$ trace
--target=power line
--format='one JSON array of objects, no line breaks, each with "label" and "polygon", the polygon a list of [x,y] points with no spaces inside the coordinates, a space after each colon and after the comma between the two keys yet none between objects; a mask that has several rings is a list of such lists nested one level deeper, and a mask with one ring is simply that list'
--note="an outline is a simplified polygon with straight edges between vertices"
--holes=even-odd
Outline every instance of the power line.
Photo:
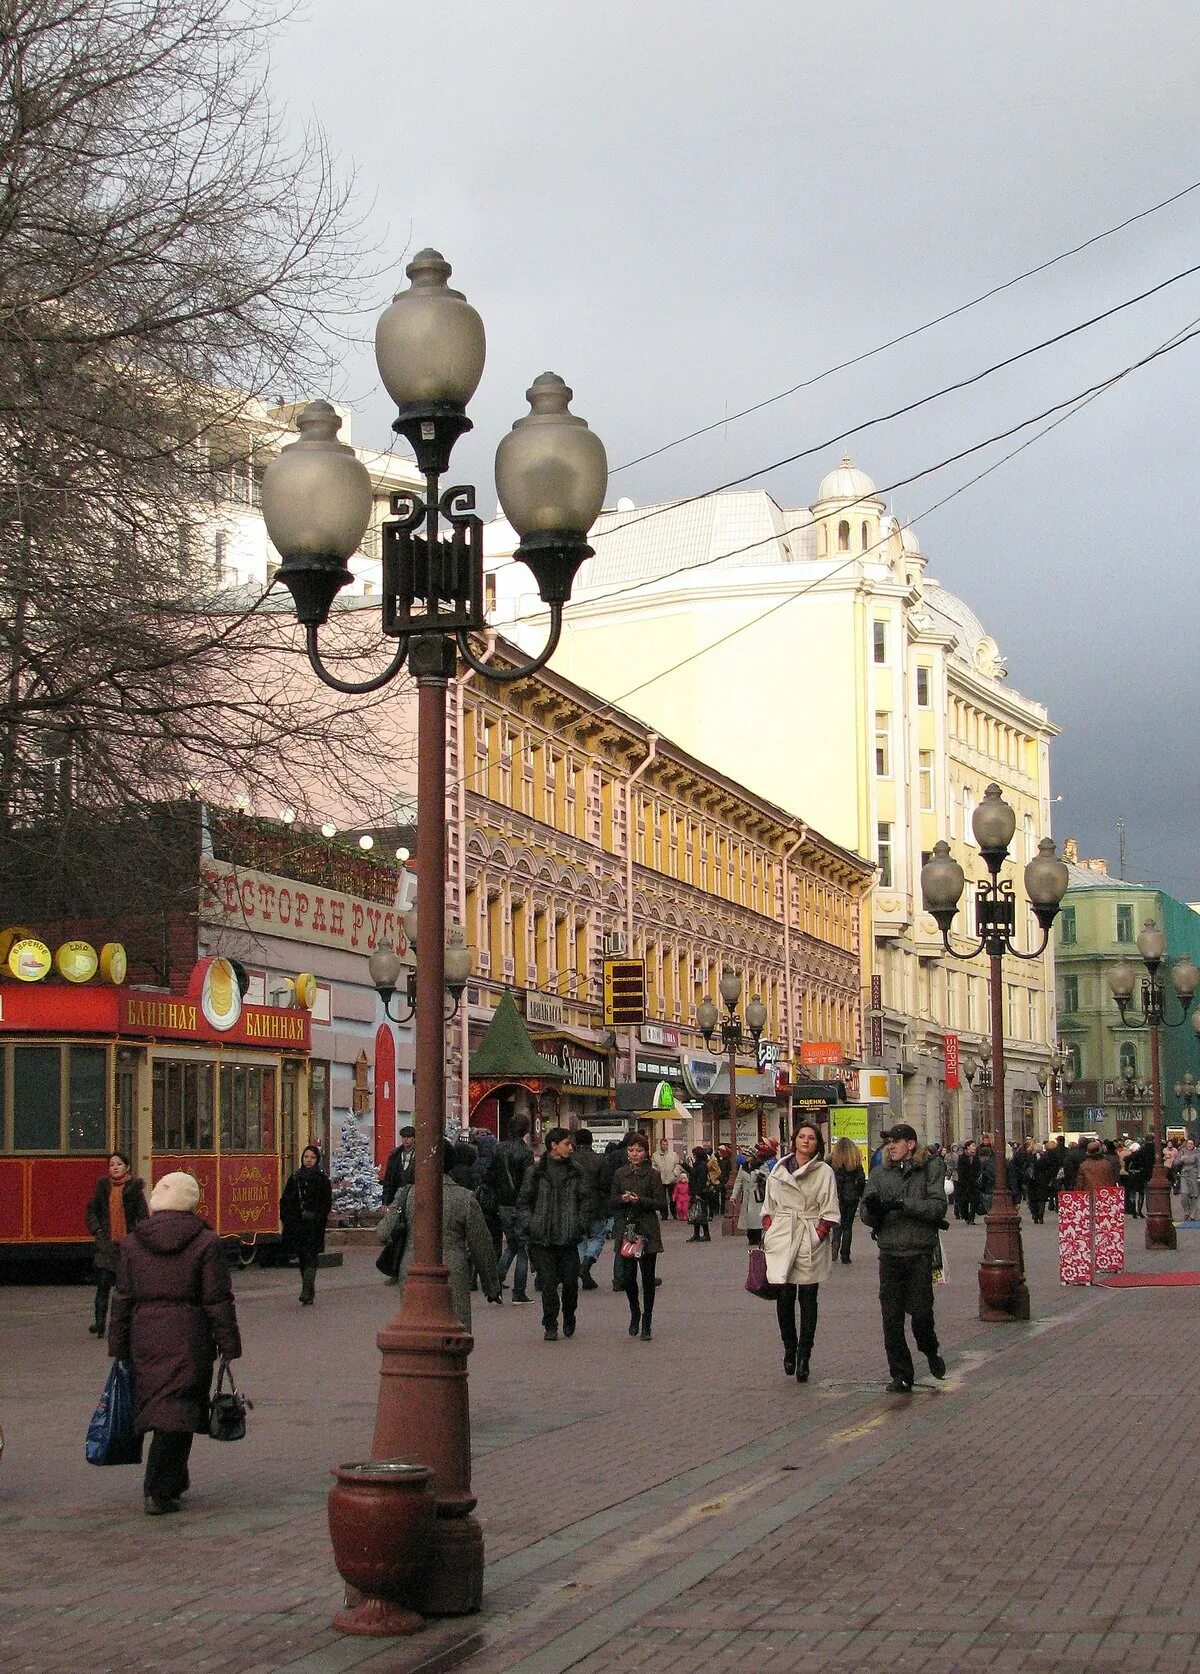
[{"label": "power line", "polygon": [[747,407],[696,429],[613,468],[611,477],[766,408],[819,383],[841,371],[852,368],[977,307],[996,296],[1072,257],[1190,195],[1200,187],[1197,181],[1106,229],[1007,280],[993,286],[981,294],[889,339]]}]

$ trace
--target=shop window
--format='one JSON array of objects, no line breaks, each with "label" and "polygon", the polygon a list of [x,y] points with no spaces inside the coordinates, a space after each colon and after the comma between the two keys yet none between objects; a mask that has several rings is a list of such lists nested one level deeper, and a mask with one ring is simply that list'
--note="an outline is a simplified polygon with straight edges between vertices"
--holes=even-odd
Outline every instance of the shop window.
[{"label": "shop window", "polygon": [[275,1067],[225,1063],[220,1068],[220,1131],[222,1152],[260,1152],[274,1147]]},{"label": "shop window", "polygon": [[68,1112],[67,1149],[73,1151],[104,1151],[107,1146],[106,1074],[107,1064],[107,1050],[101,1046],[71,1046],[68,1050]]},{"label": "shop window", "polygon": [[152,1138],[155,1151],[169,1153],[190,1152],[211,1153],[214,1149],[213,1096],[213,1065],[208,1062],[159,1058],[154,1063],[152,1087]]},{"label": "shop window", "polygon": [[13,1049],[13,1146],[14,1150],[55,1151],[60,1149],[61,1055],[59,1046],[18,1046]]}]

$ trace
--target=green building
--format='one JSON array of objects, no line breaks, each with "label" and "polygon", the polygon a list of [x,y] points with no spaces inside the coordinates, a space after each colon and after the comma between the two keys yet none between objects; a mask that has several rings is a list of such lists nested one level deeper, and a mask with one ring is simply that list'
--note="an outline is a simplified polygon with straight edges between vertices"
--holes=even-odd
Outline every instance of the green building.
[{"label": "green building", "polygon": [[[1111,877],[1103,860],[1080,863],[1072,840],[1064,844],[1070,881],[1054,931],[1058,1036],[1072,1075],[1065,1090],[1059,1125],[1069,1130],[1092,1130],[1107,1138],[1142,1137],[1153,1131],[1149,1029],[1124,1025],[1108,984],[1108,972],[1122,958],[1143,970],[1135,940],[1147,919],[1153,919],[1166,936],[1166,965],[1185,952],[1200,964],[1200,913],[1161,890]],[[1200,1139],[1200,1111],[1185,1108],[1174,1089],[1187,1073],[1200,1076],[1200,1043],[1190,1023],[1180,1028],[1165,1027],[1160,1031],[1164,1127],[1183,1127]],[[1168,1020],[1177,1018],[1180,1009],[1165,970]],[[1128,1012],[1131,1025],[1140,1018],[1140,982]]]}]

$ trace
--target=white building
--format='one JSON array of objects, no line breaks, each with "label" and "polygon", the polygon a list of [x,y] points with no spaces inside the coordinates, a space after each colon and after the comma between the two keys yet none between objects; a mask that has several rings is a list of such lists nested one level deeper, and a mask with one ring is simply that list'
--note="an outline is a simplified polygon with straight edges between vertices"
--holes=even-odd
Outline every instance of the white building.
[{"label": "white building", "polygon": [[[981,1127],[968,1092],[945,1088],[946,1039],[958,1035],[963,1061],[970,1062],[988,1027],[986,966],[945,959],[935,925],[919,908],[922,859],[943,836],[973,880],[983,875],[970,834],[970,813],[989,782],[997,782],[1018,814],[1011,872],[1019,903],[1020,946],[1029,947],[1032,923],[1020,873],[1050,824],[1049,742],[1056,732],[1043,705],[1010,689],[999,649],[966,604],[929,577],[916,534],[892,517],[870,479],[847,459],[823,478],[811,507],[785,509],[762,490],[709,495],[688,504],[636,507],[624,500],[591,531],[595,554],[579,573],[553,667],[680,741],[682,747],[814,825],[880,868],[873,904],[874,967],[883,1006],[871,1060],[888,1068],[891,1105],[933,1138]],[[1046,1112],[1036,1079],[1054,1040],[1053,973],[1045,960],[1005,963],[1008,1104],[1014,1131],[1046,1131]],[[544,641],[546,618],[526,569],[509,561],[516,539],[502,519],[487,527],[488,595],[497,628],[529,649]],[[971,927],[969,897],[955,929],[964,947]]]}]

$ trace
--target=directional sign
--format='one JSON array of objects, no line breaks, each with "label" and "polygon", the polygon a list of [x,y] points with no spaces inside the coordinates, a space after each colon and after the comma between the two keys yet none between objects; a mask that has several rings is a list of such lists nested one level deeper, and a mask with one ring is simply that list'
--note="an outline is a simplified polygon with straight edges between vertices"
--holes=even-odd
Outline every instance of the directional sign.
[{"label": "directional sign", "polygon": [[604,1022],[606,1026],[639,1025],[645,1021],[646,1001],[645,961],[613,958],[604,960]]}]

